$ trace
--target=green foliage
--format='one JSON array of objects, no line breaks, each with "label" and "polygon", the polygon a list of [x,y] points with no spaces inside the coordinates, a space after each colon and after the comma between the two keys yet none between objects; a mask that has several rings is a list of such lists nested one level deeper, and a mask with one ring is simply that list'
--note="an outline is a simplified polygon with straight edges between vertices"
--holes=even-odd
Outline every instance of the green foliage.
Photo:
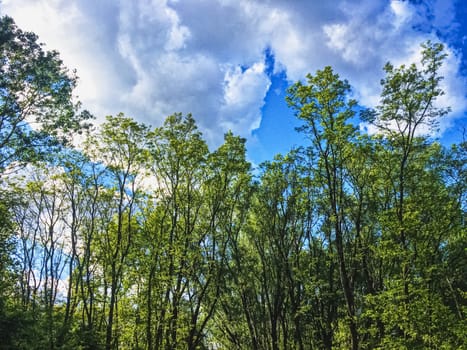
[{"label": "green foliage", "polygon": [[444,94],[439,85],[442,78],[439,74],[439,69],[447,55],[443,50],[443,45],[438,43],[428,42],[422,45],[422,56],[419,68],[415,63],[407,67],[403,65],[397,68],[388,62],[384,68],[386,76],[381,82],[383,88],[380,105],[378,109],[377,125],[391,135],[402,134],[407,141],[402,146],[410,148],[410,141],[423,126],[429,127],[423,132],[427,133],[438,125],[438,118],[448,113],[450,108],[439,108],[435,106],[436,99]]},{"label": "green foliage", "polygon": [[89,113],[85,112],[77,115],[77,106],[72,100],[72,93],[76,83],[76,77],[68,72],[59,57],[57,52],[44,51],[43,46],[37,42],[37,36],[32,33],[24,32],[16,26],[12,18],[5,16],[0,18],[0,92],[0,171],[15,162],[25,162],[45,157],[49,148],[67,141],[71,132],[81,132],[86,125],[82,122],[90,118]]}]

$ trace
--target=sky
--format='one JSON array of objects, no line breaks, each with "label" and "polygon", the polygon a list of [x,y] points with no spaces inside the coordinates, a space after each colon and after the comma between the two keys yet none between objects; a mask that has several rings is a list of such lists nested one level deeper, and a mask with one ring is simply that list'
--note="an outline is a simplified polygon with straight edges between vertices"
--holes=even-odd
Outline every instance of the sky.
[{"label": "sky", "polygon": [[450,106],[452,112],[441,120],[440,132],[434,136],[446,144],[460,141],[463,129],[467,127],[467,2],[463,0],[332,0],[100,0],[0,0],[0,15],[10,15],[22,30],[35,32],[48,49],[58,50],[67,68],[76,69],[80,80],[75,92],[84,107],[93,113],[99,123],[108,115],[123,112],[139,121],[156,127],[161,125],[167,116],[176,112],[192,113],[212,150],[222,143],[224,133],[230,130],[247,139],[248,158],[255,164],[271,159],[277,153],[285,153],[292,147],[307,143],[294,129],[299,123],[285,103],[286,89],[291,84],[329,65],[352,86],[352,96],[361,106],[374,107],[378,104],[384,64],[389,61],[396,65],[417,61],[420,56],[420,44],[428,40],[444,43],[448,56],[442,69],[444,96],[437,102],[442,106]]}]

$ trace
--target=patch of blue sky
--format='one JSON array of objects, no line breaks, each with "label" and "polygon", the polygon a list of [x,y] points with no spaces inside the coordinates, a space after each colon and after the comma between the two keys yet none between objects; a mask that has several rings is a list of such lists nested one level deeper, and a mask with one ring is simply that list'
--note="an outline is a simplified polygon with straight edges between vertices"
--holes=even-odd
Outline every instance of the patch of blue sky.
[{"label": "patch of blue sky", "polygon": [[248,145],[249,158],[257,165],[263,161],[270,160],[277,154],[286,154],[293,147],[303,145],[303,137],[294,130],[302,124],[295,116],[293,110],[289,108],[286,102],[287,89],[291,83],[287,78],[286,72],[282,70],[275,71],[274,67],[275,63],[275,59],[273,54],[268,48],[265,52],[266,72],[271,81],[270,87],[265,97],[265,103],[261,109],[262,118],[260,126],[252,132],[253,136]]}]

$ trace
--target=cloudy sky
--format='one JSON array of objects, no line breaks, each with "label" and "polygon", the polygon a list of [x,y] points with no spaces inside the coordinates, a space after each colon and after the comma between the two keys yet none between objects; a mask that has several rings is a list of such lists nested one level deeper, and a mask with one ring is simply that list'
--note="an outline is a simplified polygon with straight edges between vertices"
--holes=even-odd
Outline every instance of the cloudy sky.
[{"label": "cloudy sky", "polygon": [[76,92],[83,104],[100,120],[106,115],[122,112],[143,122],[156,126],[161,125],[166,116],[175,112],[192,113],[209,144],[214,148],[222,141],[223,135],[228,129],[248,139],[249,159],[256,163],[271,158],[276,152],[285,152],[293,145],[303,143],[293,129],[298,123],[284,101],[287,85],[329,64],[352,85],[354,97],[364,106],[373,106],[378,103],[383,66],[388,60],[397,65],[417,60],[419,44],[429,39],[445,43],[449,55],[443,70],[445,95],[440,103],[452,108],[451,114],[442,121],[440,138],[446,143],[458,140],[467,121],[467,3],[463,0],[332,0],[4,0],[0,0],[0,13],[10,15],[22,29],[35,32],[48,49],[58,49],[67,67],[77,69],[80,82]]}]

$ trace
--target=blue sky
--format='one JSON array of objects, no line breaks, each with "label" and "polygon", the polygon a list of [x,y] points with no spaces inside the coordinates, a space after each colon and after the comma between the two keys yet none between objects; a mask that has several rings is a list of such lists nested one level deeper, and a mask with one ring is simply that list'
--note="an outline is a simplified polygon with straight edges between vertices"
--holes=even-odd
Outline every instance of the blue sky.
[{"label": "blue sky", "polygon": [[12,16],[21,28],[35,32],[48,49],[58,49],[67,67],[77,70],[80,81],[76,92],[85,107],[102,122],[105,115],[122,112],[142,122],[155,126],[161,125],[166,116],[175,112],[192,113],[211,148],[219,145],[228,129],[247,138],[248,157],[255,164],[272,158],[275,153],[288,151],[290,147],[304,142],[294,129],[298,124],[285,102],[286,89],[289,84],[328,65],[351,83],[354,97],[362,105],[371,107],[377,105],[384,62],[390,61],[397,65],[416,61],[419,56],[419,43],[428,40],[444,42],[449,56],[443,68],[445,96],[438,103],[452,108],[451,114],[442,120],[440,138],[446,144],[458,141],[467,122],[467,5],[465,0],[416,0],[412,1],[354,0],[318,1],[304,0],[22,0],[0,0],[0,13]]}]

